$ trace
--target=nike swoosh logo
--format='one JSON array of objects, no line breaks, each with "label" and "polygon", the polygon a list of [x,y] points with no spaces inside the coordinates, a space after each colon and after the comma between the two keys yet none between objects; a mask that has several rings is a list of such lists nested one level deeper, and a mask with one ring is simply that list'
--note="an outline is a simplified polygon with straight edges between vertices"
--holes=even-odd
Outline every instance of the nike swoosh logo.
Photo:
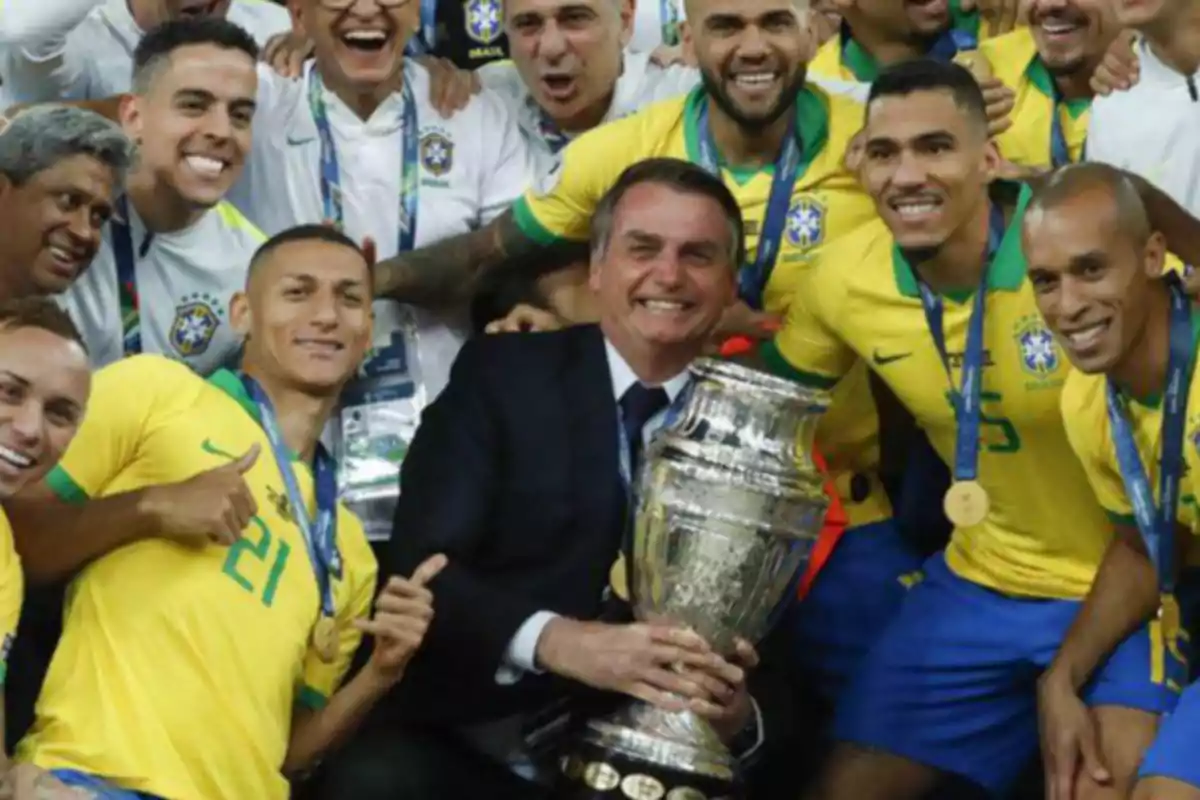
[{"label": "nike swoosh logo", "polygon": [[226,458],[231,461],[236,460],[236,456],[221,449],[214,444],[211,439],[206,438],[201,444],[201,448],[204,452]]},{"label": "nike swoosh logo", "polygon": [[873,353],[872,358],[874,364],[878,366],[884,366],[904,359],[912,355],[909,352],[890,355],[881,355],[877,348]]}]

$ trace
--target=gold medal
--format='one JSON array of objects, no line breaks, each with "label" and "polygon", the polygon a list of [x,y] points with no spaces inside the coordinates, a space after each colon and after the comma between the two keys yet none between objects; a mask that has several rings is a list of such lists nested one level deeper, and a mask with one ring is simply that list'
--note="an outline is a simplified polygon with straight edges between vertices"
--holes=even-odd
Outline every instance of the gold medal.
[{"label": "gold medal", "polygon": [[620,553],[611,568],[609,577],[611,590],[614,595],[625,602],[629,602],[628,575],[626,566],[624,553]]},{"label": "gold medal", "polygon": [[315,651],[320,659],[326,663],[333,663],[337,656],[339,647],[337,627],[333,618],[322,614],[314,625],[312,636],[312,643]]},{"label": "gold medal", "polygon": [[980,524],[987,516],[990,504],[987,492],[981,484],[973,480],[954,482],[944,496],[944,510],[947,517],[956,527],[969,527]]}]

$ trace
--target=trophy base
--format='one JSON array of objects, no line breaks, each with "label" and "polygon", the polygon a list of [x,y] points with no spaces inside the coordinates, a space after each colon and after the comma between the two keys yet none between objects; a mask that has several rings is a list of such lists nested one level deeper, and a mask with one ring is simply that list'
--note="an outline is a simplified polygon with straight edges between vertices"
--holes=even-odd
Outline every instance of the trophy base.
[{"label": "trophy base", "polygon": [[741,800],[742,796],[733,781],[684,771],[638,759],[620,751],[585,740],[575,747],[573,754],[563,759],[562,770],[553,795],[554,800],[679,800]]},{"label": "trophy base", "polygon": [[643,703],[633,703],[610,717],[590,720],[583,735],[562,763],[562,771],[554,796],[555,800],[601,800],[605,798],[628,798],[632,800],[736,800],[741,797],[735,759],[706,721],[689,712],[671,713]]}]

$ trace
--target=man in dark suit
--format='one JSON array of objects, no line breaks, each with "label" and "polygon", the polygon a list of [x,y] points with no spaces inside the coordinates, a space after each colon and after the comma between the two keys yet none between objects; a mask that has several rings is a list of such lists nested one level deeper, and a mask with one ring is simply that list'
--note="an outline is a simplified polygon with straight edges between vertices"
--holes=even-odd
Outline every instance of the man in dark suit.
[{"label": "man in dark suit", "polygon": [[401,496],[390,547],[382,556],[382,573],[405,572],[426,553],[445,552],[451,561],[432,586],[436,609],[426,642],[391,704],[391,717],[330,765],[327,795],[412,799],[543,797],[554,759],[541,759],[539,744],[554,737],[562,701],[599,709],[626,695],[672,708],[687,707],[706,717],[737,753],[753,749],[763,740],[763,713],[785,704],[753,701],[743,678],[758,656],[746,645],[730,664],[691,631],[632,622],[610,591],[610,573],[621,549],[630,507],[622,460],[636,468],[644,443],[687,382],[687,366],[703,351],[720,317],[735,297],[735,274],[744,254],[740,208],[722,182],[686,162],[658,158],[628,169],[600,204],[593,226],[591,281],[603,308],[601,324],[548,333],[486,337],[467,343],[454,367],[447,388],[427,410],[403,466]]}]

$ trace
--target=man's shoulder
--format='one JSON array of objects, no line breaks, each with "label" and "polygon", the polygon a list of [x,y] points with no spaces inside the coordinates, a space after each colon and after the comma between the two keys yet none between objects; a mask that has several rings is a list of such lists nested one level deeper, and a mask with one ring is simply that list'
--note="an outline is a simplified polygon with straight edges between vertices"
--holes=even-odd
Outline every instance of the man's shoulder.
[{"label": "man's shoulder", "polygon": [[590,340],[601,341],[598,329],[595,325],[569,326],[558,331],[497,334],[479,336],[467,342],[459,358],[482,372],[510,378],[512,374],[507,371],[510,365],[520,363],[526,374],[539,371],[555,372],[562,366],[562,360],[580,351]]},{"label": "man's shoulder", "polygon": [[847,234],[838,238],[823,248],[815,267],[814,278],[824,284],[829,282],[844,283],[861,280],[871,283],[877,281],[880,271],[887,272],[892,269],[894,237],[883,221],[876,217]]},{"label": "man's shoulder", "polygon": [[1037,54],[1036,43],[1028,27],[1020,27],[1010,32],[979,43],[979,51],[987,60],[996,78],[1011,88],[1016,89],[1032,60]]},{"label": "man's shoulder", "polygon": [[272,36],[288,32],[291,28],[291,19],[286,7],[267,0],[232,0],[228,13],[228,19],[246,30],[262,45]]},{"label": "man's shoulder", "polygon": [[[1062,388],[1060,403],[1064,421],[1069,431],[1102,433],[1106,428],[1107,409],[1106,378],[1103,374],[1088,374],[1072,367],[1068,373]],[[1097,426],[1097,420],[1102,422]]]}]

